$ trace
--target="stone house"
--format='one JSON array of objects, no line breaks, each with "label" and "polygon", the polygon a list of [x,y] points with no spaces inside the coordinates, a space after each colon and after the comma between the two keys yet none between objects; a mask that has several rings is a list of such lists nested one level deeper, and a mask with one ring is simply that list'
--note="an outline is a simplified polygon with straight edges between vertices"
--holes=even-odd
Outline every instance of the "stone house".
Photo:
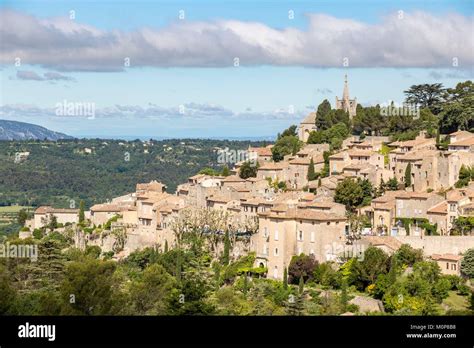
[{"label": "stone house", "polygon": [[54,208],[50,206],[40,206],[35,210],[34,214],[33,223],[31,227],[35,229],[37,228],[41,228],[48,224],[51,220],[53,215],[56,219],[58,224],[74,223],[78,223],[79,219],[79,209],[70,209]]},{"label": "stone house", "polygon": [[441,273],[447,275],[453,275],[460,276],[461,274],[460,269],[462,257],[461,255],[447,254],[432,254],[431,259],[437,262],[441,270]]},{"label": "stone house", "polygon": [[252,249],[257,253],[256,266],[263,266],[268,268],[268,278],[283,279],[284,268],[288,266],[293,256],[303,253],[314,256],[320,262],[334,259],[334,243],[345,244],[346,224],[346,216],[322,212],[311,209],[299,209],[292,205],[280,205],[275,206],[270,210],[259,214],[259,228],[258,233],[252,235]]}]

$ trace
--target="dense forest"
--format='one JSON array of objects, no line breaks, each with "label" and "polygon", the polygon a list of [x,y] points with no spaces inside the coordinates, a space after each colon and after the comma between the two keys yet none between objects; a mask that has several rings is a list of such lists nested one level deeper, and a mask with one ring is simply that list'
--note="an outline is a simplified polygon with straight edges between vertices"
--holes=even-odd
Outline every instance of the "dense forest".
[{"label": "dense forest", "polygon": [[[60,207],[69,207],[71,200],[78,202],[84,199],[86,207],[134,191],[137,183],[157,180],[166,184],[169,192],[174,192],[178,184],[186,182],[188,177],[207,167],[219,170],[223,165],[218,163],[218,149],[230,148],[235,150],[246,149],[250,146],[260,146],[266,144],[262,142],[187,139],[158,141],[152,140],[144,142],[138,140],[130,141],[88,139],[76,139],[72,140],[44,141],[37,140],[29,141],[0,141],[0,206],[16,204],[27,206],[36,206],[48,204]],[[29,152],[28,156],[18,155],[24,152]]]}]

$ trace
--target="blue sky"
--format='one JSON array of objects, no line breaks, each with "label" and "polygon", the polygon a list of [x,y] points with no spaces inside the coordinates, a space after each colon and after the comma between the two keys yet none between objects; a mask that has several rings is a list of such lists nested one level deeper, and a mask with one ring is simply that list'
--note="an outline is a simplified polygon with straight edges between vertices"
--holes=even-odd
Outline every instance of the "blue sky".
[{"label": "blue sky", "polygon": [[[257,4],[250,1],[121,1],[2,1],[1,33],[4,41],[0,58],[1,68],[0,117],[34,123],[77,136],[228,137],[252,137],[273,135],[289,125],[297,122],[326,98],[333,104],[335,96],[342,94],[344,74],[348,73],[351,95],[364,105],[394,101],[403,103],[403,90],[413,84],[441,82],[447,86],[472,78],[474,59],[472,29],[473,1],[262,1]],[[80,114],[67,117],[55,115],[55,109],[63,102],[94,104],[96,116],[92,119]],[[124,58],[130,58],[130,66],[124,66]],[[179,19],[180,10],[184,11],[185,19]],[[234,58],[239,58],[239,66],[234,66]],[[17,57],[22,61],[19,66],[14,64]],[[293,11],[295,18],[289,18],[289,11]],[[76,18],[69,18],[72,9]],[[342,66],[346,57],[349,66]]]}]

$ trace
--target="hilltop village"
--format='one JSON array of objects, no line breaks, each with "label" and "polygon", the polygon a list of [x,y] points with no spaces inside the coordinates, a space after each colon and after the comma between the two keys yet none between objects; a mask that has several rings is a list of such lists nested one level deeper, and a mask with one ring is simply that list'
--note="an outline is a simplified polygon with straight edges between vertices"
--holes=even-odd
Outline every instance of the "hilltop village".
[{"label": "hilltop village", "polygon": [[[97,244],[103,252],[113,252],[113,258],[122,259],[134,251],[149,247],[167,250],[177,247],[186,232],[195,229],[215,236],[215,243],[212,247],[217,257],[225,247],[230,248],[230,257],[234,260],[250,252],[255,252],[255,267],[261,269],[266,278],[283,279],[292,258],[297,255],[311,255],[317,262],[338,261],[343,256],[358,256],[371,245],[393,255],[404,243],[422,251],[425,258],[437,261],[442,273],[459,275],[463,253],[474,246],[474,236],[469,222],[474,214],[474,182],[470,181],[474,164],[474,133],[460,130],[445,135],[445,142],[442,147],[438,138],[422,130],[414,139],[392,141],[390,137],[365,134],[355,136],[345,134],[337,146],[330,142],[315,142],[314,138],[319,132],[316,112],[311,112],[299,125],[284,132],[292,133],[299,143],[292,153],[279,155],[275,145],[248,149],[245,160],[233,163],[221,173],[205,172],[192,176],[173,193],[167,192],[166,186],[158,181],[137,184],[135,191],[82,211],[78,209],[59,209],[48,206],[39,207],[20,235],[21,239],[29,237],[34,230],[50,224],[52,220],[61,225],[82,224],[85,228],[75,230],[75,245],[80,248]],[[356,114],[357,99],[350,99],[346,77],[342,99],[336,98],[336,110],[352,119]]]}]

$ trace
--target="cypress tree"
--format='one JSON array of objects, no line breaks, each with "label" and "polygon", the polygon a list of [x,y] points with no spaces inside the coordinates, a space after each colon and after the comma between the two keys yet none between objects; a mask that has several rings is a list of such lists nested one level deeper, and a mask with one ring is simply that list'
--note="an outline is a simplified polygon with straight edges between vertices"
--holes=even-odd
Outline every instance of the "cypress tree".
[{"label": "cypress tree", "polygon": [[166,254],[168,251],[168,242],[169,241],[165,240],[164,251]]},{"label": "cypress tree", "polygon": [[304,280],[302,275],[299,280],[299,294],[301,295],[303,293],[304,289]]},{"label": "cypress tree", "polygon": [[80,201],[79,210],[79,224],[81,224],[83,223],[85,219],[84,206],[84,201],[82,200]]},{"label": "cypress tree", "polygon": [[225,165],[222,170],[221,175],[226,177],[230,175],[230,171],[228,166],[226,165]]},{"label": "cypress tree", "polygon": [[409,163],[406,168],[405,173],[405,188],[407,188],[411,187],[412,183],[411,178],[411,163]]},{"label": "cypress tree", "polygon": [[316,175],[315,171],[313,158],[311,158],[308,170],[307,177],[308,181],[311,181],[316,179]]},{"label": "cypress tree", "polygon": [[287,271],[287,267],[284,268],[283,282],[283,286],[284,290],[287,290],[288,286],[288,280]]}]

